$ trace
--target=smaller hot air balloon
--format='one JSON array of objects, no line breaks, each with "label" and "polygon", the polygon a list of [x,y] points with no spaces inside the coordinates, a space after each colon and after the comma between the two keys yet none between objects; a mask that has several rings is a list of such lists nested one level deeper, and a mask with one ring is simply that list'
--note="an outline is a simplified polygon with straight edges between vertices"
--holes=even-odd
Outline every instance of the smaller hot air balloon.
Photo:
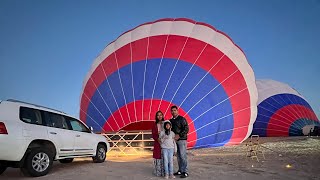
[{"label": "smaller hot air balloon", "polygon": [[288,85],[283,83],[272,80],[257,80],[256,83],[258,91],[258,113],[257,118],[254,124],[252,134],[256,134],[262,136],[274,137],[275,136],[298,136],[303,135],[303,128],[308,127],[319,126],[320,123],[314,112],[311,107],[305,99],[295,90]]}]

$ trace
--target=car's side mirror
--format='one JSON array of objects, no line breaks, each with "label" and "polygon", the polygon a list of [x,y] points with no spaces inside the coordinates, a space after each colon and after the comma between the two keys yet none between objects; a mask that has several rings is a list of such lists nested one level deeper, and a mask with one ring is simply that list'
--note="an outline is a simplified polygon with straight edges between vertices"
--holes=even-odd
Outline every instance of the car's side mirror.
[{"label": "car's side mirror", "polygon": [[93,127],[91,125],[90,128],[91,132],[93,132]]}]

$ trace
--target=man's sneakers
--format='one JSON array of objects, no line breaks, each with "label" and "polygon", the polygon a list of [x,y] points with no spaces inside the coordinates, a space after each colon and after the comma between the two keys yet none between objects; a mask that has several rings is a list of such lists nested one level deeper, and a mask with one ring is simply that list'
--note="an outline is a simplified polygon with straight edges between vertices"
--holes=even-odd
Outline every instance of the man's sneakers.
[{"label": "man's sneakers", "polygon": [[181,178],[186,178],[190,175],[188,173],[184,172],[183,172],[180,177]]},{"label": "man's sneakers", "polygon": [[186,178],[190,175],[188,173],[184,172],[177,171],[177,172],[173,174],[176,176],[180,176],[180,178]]}]

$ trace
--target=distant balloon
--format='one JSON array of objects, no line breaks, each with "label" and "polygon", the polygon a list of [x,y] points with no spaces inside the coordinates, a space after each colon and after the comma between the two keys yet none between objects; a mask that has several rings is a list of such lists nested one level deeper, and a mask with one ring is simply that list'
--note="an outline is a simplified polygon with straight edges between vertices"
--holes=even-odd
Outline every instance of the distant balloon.
[{"label": "distant balloon", "polygon": [[143,24],[123,34],[107,46],[94,62],[89,72],[85,78],[81,98],[80,117],[82,121],[93,127],[95,131],[144,130],[150,130],[155,121],[155,113],[159,110],[163,111],[166,119],[170,118],[170,106],[178,105],[180,114],[186,118],[190,127],[188,138],[188,148],[194,148],[220,146],[227,144],[237,144],[243,141],[250,135],[257,111],[256,107],[257,95],[254,73],[245,56],[239,47],[235,45],[229,37],[207,24],[183,18],[177,19],[163,19]]},{"label": "distant balloon", "polygon": [[254,126],[252,134],[256,134],[262,136],[266,136],[270,137],[275,136],[298,136],[303,135],[303,131],[302,131],[305,126],[314,125],[318,126],[320,125],[319,121],[311,107],[305,99],[295,90],[288,85],[283,83],[271,80],[257,80],[256,84],[257,84],[259,98],[258,99],[258,113],[256,121],[254,124]]}]

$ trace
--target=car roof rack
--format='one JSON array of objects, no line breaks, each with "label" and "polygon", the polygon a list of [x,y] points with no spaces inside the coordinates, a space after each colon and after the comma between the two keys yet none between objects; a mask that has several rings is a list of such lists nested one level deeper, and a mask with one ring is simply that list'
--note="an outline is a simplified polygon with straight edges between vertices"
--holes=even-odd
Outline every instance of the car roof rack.
[{"label": "car roof rack", "polygon": [[25,104],[32,105],[37,107],[44,108],[59,112],[65,114],[67,114],[65,112],[51,108],[35,104],[22,101],[13,99],[9,99],[6,101],[12,102],[16,102]]}]

